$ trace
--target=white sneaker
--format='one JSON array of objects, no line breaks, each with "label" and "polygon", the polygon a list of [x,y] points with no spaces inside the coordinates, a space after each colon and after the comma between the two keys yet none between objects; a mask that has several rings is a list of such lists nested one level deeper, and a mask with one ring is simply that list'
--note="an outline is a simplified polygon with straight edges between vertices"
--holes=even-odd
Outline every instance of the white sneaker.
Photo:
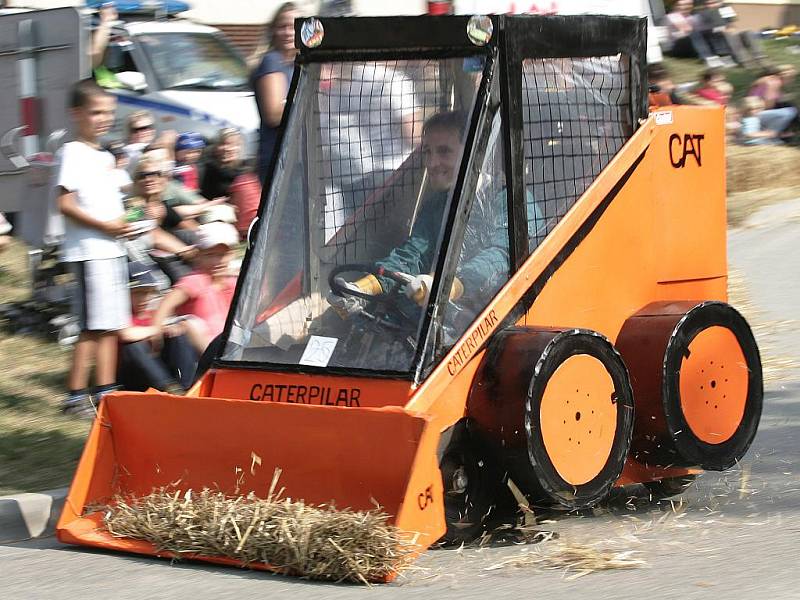
[{"label": "white sneaker", "polygon": [[76,399],[70,399],[65,401],[62,405],[62,410],[63,414],[83,419],[94,419],[96,416],[96,408],[89,394]]},{"label": "white sneaker", "polygon": [[707,67],[712,68],[723,68],[724,64],[722,60],[719,56],[714,55],[705,59],[705,63]]}]

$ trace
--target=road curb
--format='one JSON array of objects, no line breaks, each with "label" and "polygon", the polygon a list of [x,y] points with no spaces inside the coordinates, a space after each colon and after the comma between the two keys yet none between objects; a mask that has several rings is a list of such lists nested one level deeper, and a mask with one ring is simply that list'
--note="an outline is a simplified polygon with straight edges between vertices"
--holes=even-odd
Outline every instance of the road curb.
[{"label": "road curb", "polygon": [[67,487],[36,493],[23,493],[0,497],[0,543],[16,542],[54,534],[55,526],[64,504],[68,491]]}]

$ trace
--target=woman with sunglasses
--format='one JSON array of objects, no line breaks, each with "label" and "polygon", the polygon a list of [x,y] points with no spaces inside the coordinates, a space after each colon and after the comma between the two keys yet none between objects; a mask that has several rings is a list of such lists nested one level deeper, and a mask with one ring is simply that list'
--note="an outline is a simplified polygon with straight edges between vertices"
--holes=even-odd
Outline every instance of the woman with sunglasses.
[{"label": "woman with sunglasses", "polygon": [[138,162],[134,176],[134,190],[136,195],[127,200],[126,207],[131,219],[140,221],[142,234],[127,243],[128,257],[151,266],[156,265],[174,282],[191,269],[181,261],[190,258],[195,254],[195,248],[169,231],[177,231],[182,227],[191,229],[192,223],[184,223],[184,219],[172,208],[166,205],[163,198],[168,176],[163,166],[163,162],[155,160],[146,155]]},{"label": "woman with sunglasses", "polygon": [[136,164],[145,148],[155,140],[156,134],[155,124],[153,116],[149,111],[143,110],[138,110],[127,116],[125,129],[126,135],[124,150],[128,158],[130,171],[134,171]]}]

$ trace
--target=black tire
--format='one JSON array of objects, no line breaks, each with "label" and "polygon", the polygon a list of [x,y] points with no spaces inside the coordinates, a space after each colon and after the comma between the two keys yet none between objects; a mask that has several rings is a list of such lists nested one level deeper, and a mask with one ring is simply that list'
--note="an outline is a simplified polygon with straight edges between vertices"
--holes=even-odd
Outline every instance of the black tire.
[{"label": "black tire", "polygon": [[[761,361],[756,341],[746,320],[732,306],[719,302],[707,302],[692,308],[678,323],[667,345],[664,358],[663,405],[667,430],[685,467],[698,465],[705,470],[722,471],[731,467],[743,457],[756,434],[762,410],[763,400],[763,383]],[[747,389],[745,394],[743,414],[730,438],[718,443],[709,443],[700,438],[692,428],[684,412],[681,394],[681,374],[685,373],[684,362],[690,358],[690,346],[697,337],[712,328],[722,328],[733,334],[746,363],[747,375]],[[710,379],[706,392],[712,399],[714,391],[710,387],[717,387],[716,380]],[[729,369],[737,364],[729,364]]]},{"label": "black tire", "polygon": [[[546,502],[555,503],[571,510],[588,508],[604,500],[622,472],[630,447],[634,421],[634,407],[633,396],[627,370],[620,356],[609,341],[598,333],[582,330],[569,330],[554,337],[539,359],[529,388],[525,414],[525,426],[528,436],[528,459],[535,474],[538,488],[531,491]],[[580,355],[588,356],[598,360],[602,364],[613,383],[611,403],[617,405],[614,438],[605,464],[591,480],[578,484],[571,483],[563,478],[556,468],[544,442],[540,418],[541,404],[548,384],[558,368],[568,359]]]},{"label": "black tire", "polygon": [[445,546],[471,542],[498,525],[512,520],[516,507],[516,502],[506,484],[504,474],[499,464],[470,431],[466,420],[461,419],[454,427],[453,434],[440,462],[444,491],[444,502],[447,531],[440,541]]}]

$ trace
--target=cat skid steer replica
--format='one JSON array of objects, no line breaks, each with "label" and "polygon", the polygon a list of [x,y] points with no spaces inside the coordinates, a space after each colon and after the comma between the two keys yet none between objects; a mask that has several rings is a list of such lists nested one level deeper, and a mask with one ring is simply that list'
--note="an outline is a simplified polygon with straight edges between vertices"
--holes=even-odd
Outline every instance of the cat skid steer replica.
[{"label": "cat skid steer replica", "polygon": [[[112,394],[100,406],[57,530],[63,542],[158,555],[150,543],[113,537],[102,528],[101,515],[86,510],[120,494],[135,497],[180,481],[180,487],[266,496],[276,468],[286,497],[359,510],[381,505],[399,529],[414,535],[420,552],[438,540],[468,540],[488,525],[513,483],[532,504],[578,509],[601,502],[613,487],[643,482],[657,494],[672,495],[701,470],[726,470],[743,457],[757,430],[762,404],[761,362],[751,330],[727,299],[724,121],[722,108],[676,107],[648,115],[644,19],[622,17],[456,16],[444,17],[306,19],[296,24],[297,59],[281,134],[225,331],[210,368],[185,398],[156,392]],[[426,296],[418,274],[430,274]]]}]

